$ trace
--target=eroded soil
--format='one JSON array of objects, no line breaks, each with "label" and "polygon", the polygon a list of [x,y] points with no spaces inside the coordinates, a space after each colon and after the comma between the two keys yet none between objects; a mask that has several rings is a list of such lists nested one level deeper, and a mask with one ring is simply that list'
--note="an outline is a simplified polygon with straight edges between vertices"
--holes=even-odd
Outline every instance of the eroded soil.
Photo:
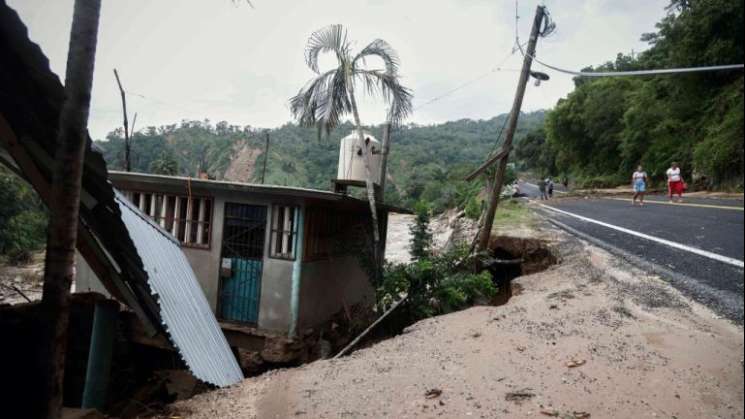
[{"label": "eroded soil", "polygon": [[358,351],[342,359],[317,361],[299,368],[272,371],[231,388],[217,390],[171,406],[171,413],[191,418],[248,418],[441,417],[520,418],[529,417],[665,418],[743,417],[743,331],[686,299],[661,280],[623,265],[617,258],[546,226],[540,226],[532,233],[553,243],[561,263],[546,271],[514,280],[523,290],[502,307],[475,307],[464,311],[422,321],[408,328],[404,334]]}]

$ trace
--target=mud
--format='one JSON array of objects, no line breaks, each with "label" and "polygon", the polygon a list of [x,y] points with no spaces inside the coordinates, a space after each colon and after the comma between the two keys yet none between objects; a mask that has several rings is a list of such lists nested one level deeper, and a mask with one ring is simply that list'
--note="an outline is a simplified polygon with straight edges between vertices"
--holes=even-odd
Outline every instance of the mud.
[{"label": "mud", "polygon": [[[319,361],[297,368],[275,371],[247,380],[235,387],[199,395],[193,399],[173,405],[169,413],[189,418],[239,418],[440,417],[514,418],[543,417],[548,413],[556,417],[638,418],[642,417],[691,418],[709,417],[736,418],[743,417],[742,330],[713,316],[709,310],[688,300],[658,278],[628,267],[611,255],[547,227],[536,236],[549,242],[561,263],[539,273],[519,277],[512,281],[523,289],[502,307],[482,306],[418,322],[399,336],[380,342],[340,360]],[[437,397],[428,397],[433,388],[439,390]]]}]

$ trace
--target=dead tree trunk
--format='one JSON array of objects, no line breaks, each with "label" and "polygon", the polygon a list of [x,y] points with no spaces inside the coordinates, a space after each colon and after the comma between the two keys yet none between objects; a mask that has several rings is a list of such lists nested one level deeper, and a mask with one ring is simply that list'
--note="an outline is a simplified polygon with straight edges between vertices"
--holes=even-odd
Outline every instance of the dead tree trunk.
[{"label": "dead tree trunk", "polygon": [[44,316],[41,346],[43,371],[46,375],[42,390],[42,417],[50,419],[60,418],[63,398],[64,368],[69,318],[70,290],[74,274],[74,263],[77,234],[83,161],[87,143],[87,131],[100,9],[100,0],[76,0],[74,10],[69,47],[65,83],[66,98],[61,110],[55,156],[50,205],[50,219],[48,231],[42,303],[42,311]]},{"label": "dead tree trunk", "polygon": [[116,69],[113,70],[120,93],[122,103],[123,119],[124,134],[125,144],[125,170],[129,173],[131,170],[131,147],[129,131],[128,124],[128,119],[126,103],[126,95],[119,77],[118,73]]}]

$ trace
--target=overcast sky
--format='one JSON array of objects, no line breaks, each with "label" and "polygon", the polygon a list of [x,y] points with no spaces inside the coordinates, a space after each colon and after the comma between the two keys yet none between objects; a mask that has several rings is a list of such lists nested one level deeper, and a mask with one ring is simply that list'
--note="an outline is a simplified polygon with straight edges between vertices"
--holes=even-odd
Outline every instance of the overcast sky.
[{"label": "overcast sky", "polygon": [[[490,71],[509,55],[515,38],[515,2],[506,0],[251,0],[254,7],[226,0],[155,1],[151,0],[103,1],[89,128],[93,139],[103,139],[108,132],[121,125],[121,105],[112,69],[117,68],[127,91],[130,116],[137,111],[137,127],[174,123],[186,119],[205,119],[259,127],[277,127],[292,119],[287,102],[312,75],[302,59],[307,37],[315,30],[332,23],[345,24],[357,50],[376,38],[386,39],[400,54],[403,83],[414,91],[414,105],[419,107],[408,121],[425,124],[465,118],[484,119],[510,110],[518,74],[513,71],[493,72],[444,98],[421,107],[426,102]],[[547,5],[557,26],[556,34],[539,41],[538,56],[551,64],[574,69],[607,61],[620,52],[641,51],[648,47],[639,41],[640,34],[654,30],[654,25],[663,15],[667,0],[546,0]],[[64,76],[73,0],[8,0],[28,26],[31,39],[40,45],[56,74]],[[551,81],[528,89],[522,110],[549,109],[572,89],[572,77],[550,72]],[[381,101],[364,100],[360,114],[364,123],[380,123],[385,115]],[[537,1],[521,0],[519,33],[526,40]],[[502,64],[505,69],[517,69],[522,62],[518,52]],[[331,66],[332,58],[322,61]]]}]

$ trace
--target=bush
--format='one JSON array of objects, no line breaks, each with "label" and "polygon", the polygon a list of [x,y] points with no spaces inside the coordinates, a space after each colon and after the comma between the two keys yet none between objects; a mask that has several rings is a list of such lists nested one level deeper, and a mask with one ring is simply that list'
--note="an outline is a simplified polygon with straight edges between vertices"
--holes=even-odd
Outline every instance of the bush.
[{"label": "bush", "polygon": [[468,200],[464,210],[466,217],[473,220],[477,220],[481,217],[482,207],[481,202],[478,197],[475,196]]},{"label": "bush", "polygon": [[46,237],[47,218],[45,213],[40,211],[30,210],[19,214],[11,218],[8,224],[4,234],[7,241],[4,249],[10,263],[18,265],[29,262],[34,251],[40,250],[44,246]]},{"label": "bush", "polygon": [[[409,294],[402,311],[406,317],[405,322],[410,323],[425,318],[464,309],[481,299],[490,299],[496,295],[497,289],[488,270],[477,274],[471,273],[458,263],[469,253],[467,248],[459,248],[440,255],[436,255],[407,264],[387,264],[384,270],[383,280],[377,291],[380,308],[384,310],[404,295]],[[462,266],[471,266],[467,262]]]},{"label": "bush", "polygon": [[420,201],[415,207],[415,213],[416,215],[415,224],[410,227],[411,238],[410,245],[411,254],[414,260],[421,260],[426,259],[430,255],[432,244],[432,234],[429,227],[430,217],[430,208],[428,204],[422,201]]},{"label": "bush", "polygon": [[38,197],[30,186],[0,165],[0,255],[8,255],[11,262],[22,262],[30,256],[31,252],[41,249],[45,243],[46,235],[47,213]]}]

